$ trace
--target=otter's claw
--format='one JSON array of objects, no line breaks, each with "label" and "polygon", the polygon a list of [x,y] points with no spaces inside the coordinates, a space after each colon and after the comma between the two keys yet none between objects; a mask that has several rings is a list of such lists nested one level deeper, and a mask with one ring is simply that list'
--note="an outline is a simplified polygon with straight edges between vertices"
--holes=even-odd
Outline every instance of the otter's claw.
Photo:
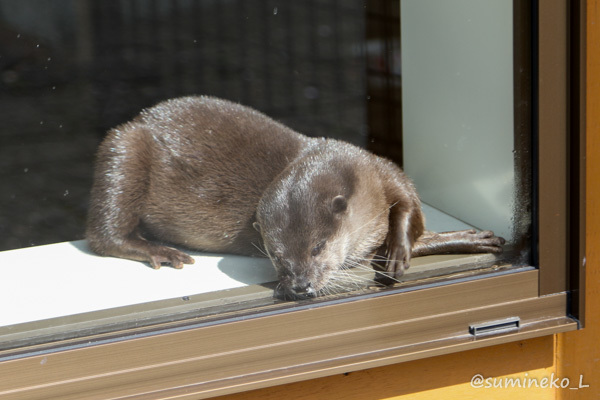
[{"label": "otter's claw", "polygon": [[194,264],[195,260],[188,255],[178,250],[171,248],[162,246],[156,248],[150,256],[149,262],[153,269],[159,269],[162,264],[171,264],[174,268],[179,269],[183,268],[183,264]]}]

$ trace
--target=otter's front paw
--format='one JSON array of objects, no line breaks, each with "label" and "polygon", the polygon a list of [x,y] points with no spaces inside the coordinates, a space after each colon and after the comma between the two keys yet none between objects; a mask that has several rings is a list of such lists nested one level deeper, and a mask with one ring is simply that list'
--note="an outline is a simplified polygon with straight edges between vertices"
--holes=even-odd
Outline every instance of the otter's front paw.
[{"label": "otter's front paw", "polygon": [[159,246],[152,249],[149,260],[151,266],[155,269],[159,269],[162,264],[169,264],[173,267],[177,269],[182,269],[184,264],[192,264],[196,261],[194,259],[185,253],[175,249],[168,247],[163,246]]},{"label": "otter's front paw", "polygon": [[385,252],[386,264],[385,268],[386,274],[392,281],[397,281],[397,279],[403,275],[405,270],[409,268],[411,253],[408,241],[401,235],[388,235]]},{"label": "otter's front paw", "polygon": [[390,286],[399,281],[399,278],[403,275],[405,270],[408,269],[410,260],[407,251],[397,251],[387,251],[385,257],[385,264],[373,263],[374,268],[376,272],[374,280],[378,283],[386,286]]},{"label": "otter's front paw", "polygon": [[391,277],[398,278],[403,275],[405,270],[409,268],[410,258],[410,251],[403,247],[398,246],[394,246],[387,254],[387,266],[386,270]]}]

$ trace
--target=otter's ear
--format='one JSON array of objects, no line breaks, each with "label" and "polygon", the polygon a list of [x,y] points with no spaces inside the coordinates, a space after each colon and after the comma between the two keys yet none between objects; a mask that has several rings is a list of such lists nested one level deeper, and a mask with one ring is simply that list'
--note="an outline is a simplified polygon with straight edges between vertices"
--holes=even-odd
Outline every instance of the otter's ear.
[{"label": "otter's ear", "polygon": [[344,212],[347,208],[347,201],[345,197],[341,195],[337,195],[332,201],[332,212],[335,214]]},{"label": "otter's ear", "polygon": [[261,233],[261,228],[258,222],[254,222],[253,225],[254,229],[260,233]]}]

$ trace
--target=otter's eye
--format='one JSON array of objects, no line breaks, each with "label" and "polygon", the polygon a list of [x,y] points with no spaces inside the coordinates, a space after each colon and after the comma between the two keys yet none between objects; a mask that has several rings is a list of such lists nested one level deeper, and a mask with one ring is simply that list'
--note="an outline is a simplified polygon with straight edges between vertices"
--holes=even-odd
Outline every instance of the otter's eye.
[{"label": "otter's eye", "polygon": [[311,256],[314,257],[321,253],[321,252],[325,246],[326,242],[322,241],[324,242],[320,242],[312,249],[311,254]]}]

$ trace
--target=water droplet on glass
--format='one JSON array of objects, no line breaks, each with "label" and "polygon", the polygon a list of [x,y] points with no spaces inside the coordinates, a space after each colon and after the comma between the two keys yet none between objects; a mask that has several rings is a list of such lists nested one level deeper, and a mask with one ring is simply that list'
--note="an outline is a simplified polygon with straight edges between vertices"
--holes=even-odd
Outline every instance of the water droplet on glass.
[{"label": "water droplet on glass", "polygon": [[68,189],[66,190],[65,191],[63,195],[65,197],[69,195],[69,193]]},{"label": "water droplet on glass", "polygon": [[17,38],[20,38],[21,36],[20,32],[18,35],[17,33]]},{"label": "water droplet on glass", "polygon": [[273,15],[277,15],[278,11],[278,9],[276,6],[273,10]]},{"label": "water droplet on glass", "polygon": [[318,98],[319,96],[319,91],[316,87],[310,86],[306,86],[303,91],[304,95],[307,99],[313,100]]}]

